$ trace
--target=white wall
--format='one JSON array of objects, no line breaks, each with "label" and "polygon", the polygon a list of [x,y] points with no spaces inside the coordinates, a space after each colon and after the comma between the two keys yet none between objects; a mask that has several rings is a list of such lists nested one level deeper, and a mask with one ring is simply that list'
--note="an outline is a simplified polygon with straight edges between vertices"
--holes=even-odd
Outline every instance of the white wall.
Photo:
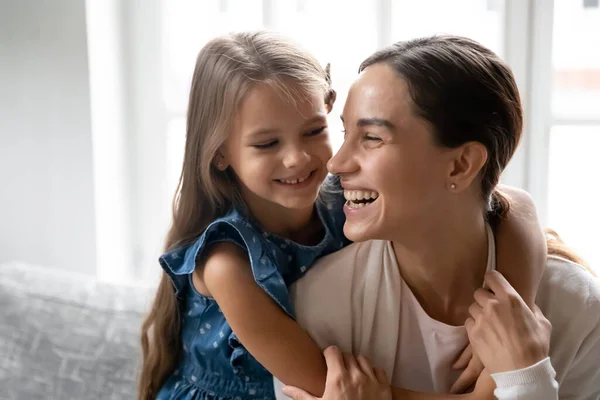
[{"label": "white wall", "polygon": [[92,145],[85,17],[85,2],[76,0],[0,0],[0,262],[17,260],[94,274],[96,261],[93,192]]}]

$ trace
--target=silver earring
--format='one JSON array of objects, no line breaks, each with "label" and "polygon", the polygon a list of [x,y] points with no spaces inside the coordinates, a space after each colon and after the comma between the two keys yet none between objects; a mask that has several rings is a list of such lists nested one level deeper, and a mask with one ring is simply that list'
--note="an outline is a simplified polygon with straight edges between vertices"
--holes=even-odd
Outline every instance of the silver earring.
[{"label": "silver earring", "polygon": [[456,189],[456,185],[453,183],[450,184],[450,189],[452,190]]},{"label": "silver earring", "polygon": [[216,163],[218,164],[217,165],[218,169],[222,170],[223,168],[224,170],[224,164],[220,161]]}]

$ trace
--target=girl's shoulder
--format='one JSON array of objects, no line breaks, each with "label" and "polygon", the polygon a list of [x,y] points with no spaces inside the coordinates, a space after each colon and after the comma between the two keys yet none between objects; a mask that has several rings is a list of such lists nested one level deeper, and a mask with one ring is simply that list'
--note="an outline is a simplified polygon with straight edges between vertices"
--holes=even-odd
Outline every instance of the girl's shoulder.
[{"label": "girl's shoulder", "polygon": [[196,260],[201,257],[208,250],[211,245],[224,242],[231,242],[243,249],[250,257],[253,254],[261,251],[262,243],[258,238],[258,234],[252,224],[243,217],[240,212],[234,209],[224,216],[217,219],[211,223],[207,227],[198,238],[191,242],[170,250],[160,256],[159,261],[162,267],[172,280],[178,295],[187,287],[187,276],[195,270],[196,266]]},{"label": "girl's shoulder", "polygon": [[287,313],[292,314],[292,309],[287,290],[288,283],[285,278],[289,275],[290,263],[287,255],[282,255],[285,250],[268,234],[262,231],[239,211],[234,210],[225,216],[213,221],[197,239],[193,242],[167,252],[159,258],[160,264],[173,283],[178,299],[183,300],[192,283],[191,275],[196,267],[196,261],[202,258],[213,245],[225,242],[232,243],[241,249],[246,255],[256,283],[268,293]]}]

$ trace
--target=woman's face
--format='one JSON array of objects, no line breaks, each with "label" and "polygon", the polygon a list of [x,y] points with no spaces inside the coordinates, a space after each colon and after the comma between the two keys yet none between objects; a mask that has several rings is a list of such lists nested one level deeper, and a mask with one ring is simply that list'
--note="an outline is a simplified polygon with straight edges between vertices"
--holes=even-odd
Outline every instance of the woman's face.
[{"label": "woman's face", "polygon": [[356,241],[375,239],[394,240],[400,232],[416,232],[420,226],[426,231],[433,225],[444,208],[449,185],[448,178],[452,167],[451,150],[436,144],[430,124],[416,115],[413,110],[414,105],[405,82],[388,64],[370,65],[359,77],[350,89],[342,115],[345,131],[345,140],[340,150],[328,163],[329,172],[340,176],[347,202],[344,208],[347,217],[344,232],[349,239]]}]

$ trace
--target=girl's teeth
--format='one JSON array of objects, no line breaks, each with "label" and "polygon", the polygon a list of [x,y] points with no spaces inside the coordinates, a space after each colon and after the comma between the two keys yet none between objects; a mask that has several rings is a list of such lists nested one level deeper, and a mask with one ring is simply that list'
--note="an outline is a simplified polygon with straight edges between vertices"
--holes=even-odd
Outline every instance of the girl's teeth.
[{"label": "girl's teeth", "polygon": [[310,174],[308,174],[308,175],[302,178],[297,179],[293,180],[281,180],[279,181],[288,184],[294,184],[301,183],[308,179],[310,176]]}]

